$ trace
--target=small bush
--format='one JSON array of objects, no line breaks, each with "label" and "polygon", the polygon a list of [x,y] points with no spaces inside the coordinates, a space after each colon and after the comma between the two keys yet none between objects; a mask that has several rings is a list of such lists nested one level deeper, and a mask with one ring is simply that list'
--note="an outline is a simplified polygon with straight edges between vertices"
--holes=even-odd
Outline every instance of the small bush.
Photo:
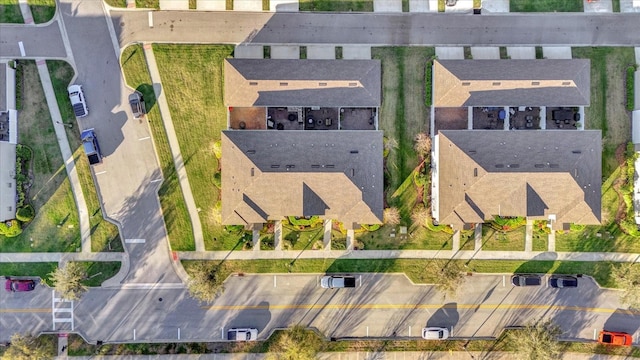
[{"label": "small bush", "polygon": [[222,154],[221,141],[215,141],[213,145],[213,152],[215,156],[217,159],[221,159]]},{"label": "small bush", "polygon": [[381,228],[379,224],[374,224],[370,225],[366,224],[362,224],[359,226],[365,230],[371,232],[375,231]]},{"label": "small bush", "polygon": [[29,204],[26,205],[18,209],[16,215],[17,220],[18,220],[22,222],[28,222],[32,220],[35,216],[35,211],[33,207]]},{"label": "small bush", "polygon": [[323,223],[323,220],[317,216],[312,216],[308,219],[304,218],[300,218],[292,216],[289,216],[288,219],[291,225],[295,226],[308,227],[314,227],[318,225]]},{"label": "small bush", "polygon": [[0,223],[0,235],[3,235],[9,238],[18,236],[22,233],[22,229],[18,220],[13,219],[15,220],[8,220],[10,221]]}]

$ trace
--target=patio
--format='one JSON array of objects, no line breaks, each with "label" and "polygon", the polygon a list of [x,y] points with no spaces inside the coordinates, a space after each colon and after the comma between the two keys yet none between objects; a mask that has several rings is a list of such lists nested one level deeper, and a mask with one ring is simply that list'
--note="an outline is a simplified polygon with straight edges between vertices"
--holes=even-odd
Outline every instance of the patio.
[{"label": "patio", "polygon": [[376,112],[375,108],[340,108],[340,130],[376,130]]},{"label": "patio", "polygon": [[547,108],[546,127],[547,130],[553,130],[557,129],[566,130],[577,130],[580,119],[580,115],[576,108],[558,107],[551,107]]},{"label": "patio", "polygon": [[496,130],[504,130],[504,116],[507,114],[504,114],[504,108],[500,107],[473,107],[473,129]]},{"label": "patio", "polygon": [[466,130],[468,127],[468,107],[462,107],[460,108],[435,108],[434,112],[435,112],[434,120],[435,126],[434,125],[436,135],[439,130]]},{"label": "patio", "polygon": [[279,107],[275,108],[268,108],[267,115],[267,129],[290,130],[303,130],[304,128],[303,124],[304,118],[302,115],[302,109],[297,107]]},{"label": "patio", "polygon": [[266,108],[262,107],[229,107],[229,128],[237,130],[262,130],[266,129]]},{"label": "patio", "polygon": [[338,108],[305,108],[304,118],[305,120],[304,126],[305,130],[338,130]]},{"label": "patio", "polygon": [[535,130],[540,129],[540,107],[526,107],[522,106],[517,108],[511,108],[510,114],[512,112],[514,113],[510,115],[510,129],[519,130]]}]

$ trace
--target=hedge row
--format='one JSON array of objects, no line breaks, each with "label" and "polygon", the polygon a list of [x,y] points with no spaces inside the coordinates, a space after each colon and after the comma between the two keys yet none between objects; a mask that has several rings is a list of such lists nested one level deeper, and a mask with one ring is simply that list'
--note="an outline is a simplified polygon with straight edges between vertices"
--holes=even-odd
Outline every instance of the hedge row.
[{"label": "hedge row", "polygon": [[634,74],[637,69],[637,65],[632,65],[627,67],[626,86],[627,97],[626,106],[626,110],[632,111],[635,109],[634,94]]}]

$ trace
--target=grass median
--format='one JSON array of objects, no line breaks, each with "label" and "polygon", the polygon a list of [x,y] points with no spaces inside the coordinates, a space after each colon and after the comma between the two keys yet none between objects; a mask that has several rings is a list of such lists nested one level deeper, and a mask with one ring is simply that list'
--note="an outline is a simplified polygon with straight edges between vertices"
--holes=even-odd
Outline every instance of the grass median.
[{"label": "grass median", "polygon": [[[265,259],[266,260],[230,261],[208,261],[211,267],[218,266],[221,276],[226,277],[234,273],[384,273],[405,273],[415,284],[433,284],[439,281],[441,274],[437,271],[432,270],[438,268],[438,260],[422,259],[377,259],[373,260],[333,259]],[[471,273],[530,273],[553,274],[582,274],[592,276],[603,287],[616,288],[616,283],[611,274],[614,267],[621,266],[617,263],[605,262],[554,261],[491,260],[452,260],[459,263]],[[198,261],[182,260],[185,269],[189,274],[190,268]]]},{"label": "grass median", "polygon": [[26,0],[29,6],[32,13],[33,19],[36,24],[41,23],[45,23],[52,19],[55,14],[56,8],[56,4],[55,0]]}]

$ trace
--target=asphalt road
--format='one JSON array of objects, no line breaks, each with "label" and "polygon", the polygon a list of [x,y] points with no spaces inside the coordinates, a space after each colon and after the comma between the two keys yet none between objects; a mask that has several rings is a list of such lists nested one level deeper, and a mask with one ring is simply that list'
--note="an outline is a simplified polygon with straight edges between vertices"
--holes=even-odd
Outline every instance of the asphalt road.
[{"label": "asphalt road", "polygon": [[[484,15],[420,13],[405,14],[351,13],[266,13],[159,11],[147,12],[115,11],[111,13],[115,29],[121,46],[134,42],[201,43],[310,44],[363,44],[379,46],[388,45],[438,45],[513,46],[517,45],[578,46],[625,46],[640,45],[640,14],[632,13],[603,14],[565,13]],[[153,19],[150,28],[150,15]]]},{"label": "asphalt road", "polygon": [[61,34],[58,22],[56,21],[44,26],[30,26],[7,24],[0,25],[0,57],[5,58],[18,58],[22,57],[19,45],[19,41],[23,43],[24,52],[26,58],[31,58],[42,57],[50,59],[55,58],[63,58],[67,56]]},{"label": "asphalt road", "polygon": [[[542,317],[553,319],[563,330],[562,338],[591,340],[595,331],[604,328],[632,333],[637,344],[640,334],[640,314],[632,314],[620,309],[616,291],[599,289],[590,278],[582,278],[578,289],[512,288],[507,277],[503,287],[503,276],[489,275],[476,275],[467,279],[456,298],[445,297],[431,286],[413,285],[403,275],[362,274],[362,287],[351,289],[321,289],[318,283],[320,275],[258,275],[229,278],[225,284],[225,293],[211,305],[201,304],[190,298],[184,289],[91,289],[74,307],[75,330],[91,341],[175,341],[179,339],[185,341],[219,341],[227,328],[234,327],[256,327],[260,330],[259,338],[264,339],[275,329],[295,323],[316,327],[328,337],[418,337],[423,326],[445,326],[453,329],[453,336],[459,338],[496,336],[505,326],[519,326]],[[33,294],[26,293],[3,296],[0,303],[0,341],[5,341],[10,334],[30,330],[50,330],[52,325],[51,314],[45,310],[51,307],[51,291],[42,286]]]},{"label": "asphalt road", "polygon": [[122,230],[121,235],[130,254],[131,266],[125,283],[181,283],[180,279],[173,270],[168,253],[168,242],[159,201],[156,194],[161,183],[162,177],[146,120],[134,120],[128,102],[128,95],[132,92],[125,85],[119,62],[119,54],[115,53],[101,1],[83,1],[61,0],[58,4],[70,42],[78,76],[75,82],[83,85],[89,108],[89,116],[77,120],[81,128],[95,128],[104,158],[103,163],[92,167],[107,216],[119,222]]}]

